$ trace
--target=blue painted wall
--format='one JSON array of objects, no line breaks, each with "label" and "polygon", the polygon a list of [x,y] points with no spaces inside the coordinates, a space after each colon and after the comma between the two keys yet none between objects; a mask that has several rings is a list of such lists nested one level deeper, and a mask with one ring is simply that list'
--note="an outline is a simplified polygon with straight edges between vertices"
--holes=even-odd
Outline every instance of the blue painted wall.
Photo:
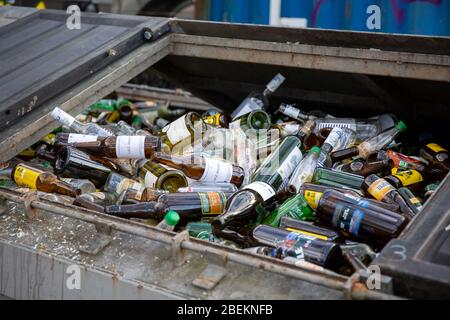
[{"label": "blue painted wall", "polygon": [[[349,30],[431,35],[450,36],[450,0],[282,0],[281,17],[297,17],[306,18],[308,22],[308,27]],[[270,0],[209,0],[209,17],[204,17],[214,21],[222,21],[242,23],[269,24],[269,16]],[[366,11],[369,5],[378,5],[381,9],[381,30],[368,30],[367,25],[367,19],[369,15]]]}]

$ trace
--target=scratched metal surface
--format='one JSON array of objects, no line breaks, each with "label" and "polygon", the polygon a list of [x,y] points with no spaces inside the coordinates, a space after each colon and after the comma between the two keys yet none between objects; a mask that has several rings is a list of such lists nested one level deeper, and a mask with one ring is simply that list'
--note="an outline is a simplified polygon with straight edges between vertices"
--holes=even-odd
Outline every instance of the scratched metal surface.
[{"label": "scratched metal surface", "polygon": [[[231,262],[226,263],[226,276],[211,290],[206,290],[193,286],[192,283],[209,263],[205,256],[197,253],[187,252],[187,263],[176,267],[169,248],[156,242],[119,232],[114,232],[112,242],[95,256],[83,253],[78,249],[96,236],[96,230],[92,224],[56,215],[40,212],[38,220],[30,220],[15,206],[11,205],[10,210],[0,217],[0,294],[16,299],[208,299],[344,299],[344,294],[338,291]],[[81,290],[69,290],[66,286],[67,276],[67,267],[73,264],[82,265]]]}]

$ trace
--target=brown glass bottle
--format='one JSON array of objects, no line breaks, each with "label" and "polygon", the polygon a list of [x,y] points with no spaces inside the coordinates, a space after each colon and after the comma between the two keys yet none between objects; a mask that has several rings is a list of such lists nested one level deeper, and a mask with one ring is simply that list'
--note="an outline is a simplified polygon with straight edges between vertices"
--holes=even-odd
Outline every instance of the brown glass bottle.
[{"label": "brown glass bottle", "polygon": [[35,168],[30,166],[23,163],[19,163],[13,168],[12,173],[12,178],[15,183],[20,186],[27,187],[32,189],[36,189],[40,191],[51,193],[57,193],[74,197],[81,194],[81,190],[77,190],[68,184],[62,181],[60,181],[56,175],[50,172]]},{"label": "brown glass bottle", "polygon": [[208,182],[230,182],[238,186],[242,184],[244,177],[244,171],[241,167],[233,165],[224,161],[198,156],[188,156],[184,157],[172,156],[158,152],[155,155],[154,160],[158,162],[182,171],[186,176],[192,179]]},{"label": "brown glass bottle", "polygon": [[372,196],[376,199],[383,202],[390,203],[397,203],[400,207],[400,212],[404,214],[407,218],[412,218],[415,214],[409,207],[398,191],[389,182],[375,174],[367,176],[362,185],[362,189],[368,194]]},{"label": "brown glass bottle", "polygon": [[70,144],[74,147],[87,152],[112,158],[135,159],[149,159],[153,156],[154,152],[160,150],[161,146],[161,140],[157,136],[115,136],[114,137],[110,137],[101,140],[90,142],[82,142]]},{"label": "brown glass bottle", "polygon": [[376,243],[376,244],[383,245],[398,235],[406,225],[407,219],[402,215],[380,208],[369,208],[356,204],[347,202],[344,198],[346,196],[335,191],[328,191],[323,194],[316,212],[317,218],[326,224],[340,230],[350,237]]},{"label": "brown glass bottle", "polygon": [[334,170],[340,171],[347,172],[360,175],[365,176],[376,173],[385,172],[391,168],[393,164],[391,160],[384,160],[372,162],[366,162],[360,158],[349,163],[342,164],[335,167]]},{"label": "brown glass bottle", "polygon": [[424,188],[425,180],[423,173],[421,173],[416,170],[408,170],[406,171],[401,171],[383,178],[387,181],[397,189],[404,187],[407,187],[413,190],[420,190]]},{"label": "brown glass bottle", "polygon": [[[325,191],[334,190],[349,196],[348,198],[352,197],[355,198],[361,198],[361,194],[357,193],[355,190],[332,187],[324,185],[320,185],[309,183],[305,183],[300,189],[299,193],[303,195],[308,204],[314,209],[316,209],[322,196]],[[397,203],[387,203],[379,201],[374,199],[364,198],[364,200],[375,205],[391,211],[397,212],[401,209]]]},{"label": "brown glass bottle", "polygon": [[439,180],[443,180],[448,173],[450,169],[450,160],[448,151],[437,144],[431,143],[422,148],[420,152],[421,157],[422,157],[429,162],[433,170],[433,176]]}]

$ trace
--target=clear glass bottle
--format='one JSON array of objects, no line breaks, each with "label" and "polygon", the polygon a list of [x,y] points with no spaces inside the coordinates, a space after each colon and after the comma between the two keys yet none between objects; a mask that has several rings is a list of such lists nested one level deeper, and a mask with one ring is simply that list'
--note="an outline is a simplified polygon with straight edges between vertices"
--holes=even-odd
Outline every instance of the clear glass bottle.
[{"label": "clear glass bottle", "polygon": [[311,182],[317,165],[320,152],[320,148],[314,146],[309,152],[306,157],[302,160],[295,170],[291,177],[289,181],[288,188],[289,192],[293,193],[293,194],[297,193],[300,188],[304,183]]},{"label": "clear glass bottle", "polygon": [[156,227],[160,229],[171,231],[173,231],[180,220],[180,218],[179,214],[175,211],[170,211],[168,212],[167,212],[163,219]]},{"label": "clear glass bottle", "polygon": [[112,132],[108,130],[103,128],[96,124],[91,122],[89,123],[82,123],[61,109],[57,107],[55,107],[51,114],[53,118],[63,125],[65,125],[68,129],[77,133],[90,135],[103,136],[105,137],[110,136],[115,136]]}]

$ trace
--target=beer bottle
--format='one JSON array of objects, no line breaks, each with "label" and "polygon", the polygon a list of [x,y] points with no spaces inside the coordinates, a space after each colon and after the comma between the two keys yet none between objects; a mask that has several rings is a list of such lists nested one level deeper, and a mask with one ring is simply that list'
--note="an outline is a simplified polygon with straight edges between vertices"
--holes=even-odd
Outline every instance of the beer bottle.
[{"label": "beer bottle", "polygon": [[179,214],[175,211],[170,211],[168,212],[167,212],[162,221],[156,226],[157,228],[169,231],[173,231],[180,220],[180,218]]},{"label": "beer bottle", "polygon": [[241,167],[233,165],[227,162],[210,158],[198,156],[183,156],[185,157],[172,156],[159,152],[155,153],[154,161],[158,162],[182,171],[189,178],[206,182],[230,182],[238,186],[242,184],[244,177],[244,171]]},{"label": "beer bottle", "polygon": [[365,205],[353,204],[346,199],[344,194],[340,194],[335,191],[328,191],[323,194],[316,211],[316,215],[319,220],[330,226],[340,230],[349,236],[371,242],[373,241],[379,244],[384,245],[390,240],[398,235],[407,223],[407,219],[402,215],[380,208],[369,207]]},{"label": "beer bottle", "polygon": [[407,128],[404,122],[400,121],[395,127],[383,132],[378,135],[367,140],[363,142],[357,146],[338,151],[337,151],[330,156],[332,160],[337,161],[357,156],[364,159],[368,159],[369,155],[382,149],[388,146],[399,134],[407,129]]},{"label": "beer bottle", "polygon": [[365,192],[371,195],[376,199],[383,202],[390,203],[397,203],[400,207],[400,211],[404,214],[409,218],[413,218],[414,213],[409,207],[405,201],[394,187],[389,182],[375,174],[367,176],[364,182],[362,188]]},{"label": "beer bottle", "polygon": [[386,150],[382,150],[377,153],[374,153],[369,156],[368,159],[369,162],[374,162],[384,160],[391,160],[393,164],[392,167],[397,168],[402,171],[412,170],[416,170],[422,173],[426,168],[426,164],[418,158],[413,158],[397,152],[390,150],[384,151]]},{"label": "beer bottle", "polygon": [[320,148],[316,147],[313,147],[306,156],[300,163],[293,173],[289,181],[288,188],[289,192],[295,194],[304,183],[312,181],[314,173],[316,169],[317,164],[320,152]]},{"label": "beer bottle", "polygon": [[382,173],[387,171],[394,165],[391,159],[371,162],[367,162],[362,159],[357,159],[351,162],[339,165],[334,168],[334,170],[339,171],[346,172],[363,176],[367,176],[371,174]]},{"label": "beer bottle", "polygon": [[187,222],[207,219],[208,220],[222,213],[229,194],[218,192],[210,192],[206,193],[169,193],[160,195],[156,202],[149,202],[127,205],[115,205],[106,207],[105,212],[111,215],[124,218],[154,219],[161,220],[168,211],[176,211],[180,217],[180,226],[184,226]]},{"label": "beer bottle", "polygon": [[296,219],[290,218],[287,215],[281,218],[279,227],[288,230],[286,231],[294,232],[317,238],[325,241],[336,242],[340,242],[342,237],[339,233],[333,230],[317,226],[309,222],[304,221]]},{"label": "beer bottle", "polygon": [[334,127],[329,134],[324,142],[322,146],[317,165],[319,167],[331,167],[332,161],[330,157],[330,153],[334,150],[337,150],[345,148],[350,144],[354,142],[355,137],[355,133],[351,129],[345,128]]},{"label": "beer bottle", "polygon": [[281,74],[277,74],[266,87],[263,92],[253,92],[235,109],[231,115],[232,122],[239,118],[253,111],[260,110],[264,110],[269,107],[269,103],[268,98],[281,86],[285,79]]},{"label": "beer bottle", "polygon": [[90,179],[97,188],[101,188],[105,183],[111,173],[111,170],[105,166],[91,159],[90,156],[81,151],[71,147],[61,147],[56,154],[56,160],[54,166],[56,174],[64,177],[71,178]]},{"label": "beer bottle", "polygon": [[422,203],[419,198],[416,197],[408,188],[402,187],[398,189],[398,191],[408,205],[411,210],[416,214],[420,212],[421,211],[423,207]]},{"label": "beer bottle", "polygon": [[364,182],[364,177],[360,175],[353,174],[345,172],[341,172],[325,168],[316,168],[312,181],[313,183],[318,184],[335,187],[342,188],[349,188],[359,190]]},{"label": "beer bottle", "polygon": [[202,118],[199,114],[194,112],[190,112],[169,124],[162,129],[160,135],[161,141],[165,144],[172,150],[174,146],[183,142],[189,143],[193,143],[195,139],[200,139],[205,131],[207,130],[206,125]]},{"label": "beer bottle", "polygon": [[314,220],[315,216],[313,211],[300,193],[286,201],[282,204],[265,219],[263,223],[271,226],[278,227],[280,223],[281,217],[291,217],[295,219],[304,220]]},{"label": "beer bottle", "polygon": [[265,225],[259,225],[252,231],[252,237],[261,244],[281,249],[283,253],[283,257],[289,256],[304,260],[311,263],[333,270],[338,270],[342,256],[341,250],[337,244],[302,234],[281,229]]},{"label": "beer bottle", "polygon": [[72,143],[71,146],[90,153],[105,156],[111,158],[136,159],[150,159],[153,155],[155,151],[160,150],[161,146],[161,140],[155,136],[118,136],[116,137],[110,137],[92,142],[86,142]]},{"label": "beer bottle", "polygon": [[19,163],[12,169],[11,174],[11,179],[19,186],[37,190],[50,193],[56,193],[70,196],[74,197],[80,194],[80,190],[77,189],[58,179],[58,177],[53,173],[36,168],[23,163]]},{"label": "beer bottle", "polygon": [[51,116],[60,123],[64,125],[71,131],[82,134],[101,136],[113,136],[114,134],[110,131],[104,128],[103,128],[96,124],[91,122],[87,123],[82,123],[64,111],[57,107],[51,112]]},{"label": "beer bottle", "polygon": [[439,180],[443,180],[448,173],[450,169],[450,165],[449,152],[443,148],[439,144],[431,143],[422,148],[420,152],[421,157],[428,161],[433,169],[433,174],[435,178]]},{"label": "beer bottle", "polygon": [[334,190],[349,196],[347,197],[350,201],[351,198],[363,200],[372,204],[378,207],[381,207],[387,210],[398,212],[400,208],[397,203],[387,203],[383,202],[373,199],[366,198],[362,199],[362,195],[354,190],[350,189],[346,189],[306,183],[300,189],[299,194],[302,194],[304,196],[305,200],[311,208],[316,209],[322,196],[325,191]]},{"label": "beer bottle", "polygon": [[250,184],[234,194],[227,203],[225,212],[213,220],[214,234],[223,238],[227,237],[219,231],[234,225],[240,226],[262,217],[265,213],[264,205],[274,200],[276,194],[282,185],[284,180],[287,180],[301,160],[302,156],[300,149],[302,141],[295,136],[287,136],[279,146],[264,162],[254,174]]},{"label": "beer bottle", "polygon": [[423,174],[415,170],[406,170],[408,171],[403,171],[384,177],[384,179],[397,189],[402,187],[406,187],[410,188],[414,190],[422,189],[424,182],[424,178]]},{"label": "beer bottle", "polygon": [[177,170],[169,170],[159,164],[152,161],[145,161],[144,165],[139,169],[139,176],[144,183],[145,187],[149,187],[159,189],[166,190],[170,192],[176,192],[180,188],[187,187],[188,183],[183,173]]}]

